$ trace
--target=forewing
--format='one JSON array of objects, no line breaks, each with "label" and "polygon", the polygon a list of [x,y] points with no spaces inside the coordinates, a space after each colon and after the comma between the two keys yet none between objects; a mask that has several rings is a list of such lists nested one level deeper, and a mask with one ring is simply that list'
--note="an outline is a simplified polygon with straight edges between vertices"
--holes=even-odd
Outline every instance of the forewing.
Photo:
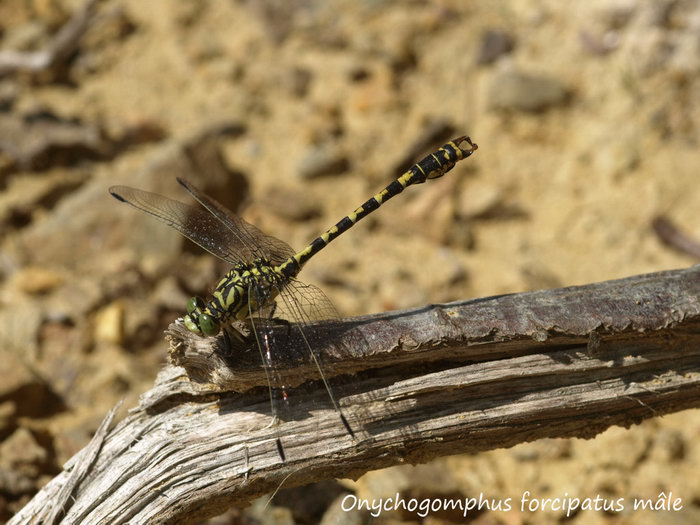
[{"label": "forewing", "polygon": [[183,235],[214,255],[232,264],[240,262],[246,262],[246,247],[232,237],[230,230],[212,215],[198,208],[168,198],[158,194],[124,186],[113,186],[108,190],[115,198],[151,215],[178,231]]},{"label": "forewing", "polygon": [[296,252],[285,242],[266,234],[240,217],[233,214],[217,201],[203,193],[188,181],[182,178],[177,178],[178,182],[203,206],[224,225],[236,239],[237,243],[243,247],[247,253],[254,256],[250,258],[262,257],[266,258],[275,265],[281,264]]}]

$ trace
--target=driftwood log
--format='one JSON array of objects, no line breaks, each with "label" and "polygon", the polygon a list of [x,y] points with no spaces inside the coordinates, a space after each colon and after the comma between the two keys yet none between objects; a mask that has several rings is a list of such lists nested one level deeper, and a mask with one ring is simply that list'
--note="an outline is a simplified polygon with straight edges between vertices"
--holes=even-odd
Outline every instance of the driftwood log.
[{"label": "driftwood log", "polygon": [[[656,273],[590,285],[486,298],[347,320],[348,334],[362,333],[365,343],[355,355],[349,343],[349,354],[324,356],[331,374],[346,374],[334,390],[357,435],[353,438],[343,429],[319,381],[291,389],[295,417],[271,426],[269,394],[259,369],[241,359],[241,371],[222,351],[222,340],[192,340],[175,325],[170,329],[172,363],[161,372],[154,386],[116,427],[110,430],[111,411],[90,445],[70,459],[63,472],[46,485],[9,523],[122,524],[187,523],[223,512],[229,506],[242,504],[283,484],[288,487],[335,477],[355,478],[370,470],[408,462],[421,462],[444,455],[488,450],[546,437],[592,437],[612,425],[629,426],[648,418],[700,405],[700,267]],[[288,377],[313,378],[313,370],[303,363],[289,365]],[[281,459],[275,443],[281,434],[287,461]]]}]

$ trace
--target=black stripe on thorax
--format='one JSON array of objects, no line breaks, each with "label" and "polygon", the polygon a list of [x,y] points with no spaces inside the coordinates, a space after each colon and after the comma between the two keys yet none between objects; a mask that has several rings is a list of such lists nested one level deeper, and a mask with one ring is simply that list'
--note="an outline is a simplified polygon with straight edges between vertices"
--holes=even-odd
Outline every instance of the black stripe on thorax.
[{"label": "black stripe on thorax", "polygon": [[226,313],[226,310],[219,300],[216,296],[211,296],[211,297],[204,311],[209,314],[216,318],[218,318]]}]

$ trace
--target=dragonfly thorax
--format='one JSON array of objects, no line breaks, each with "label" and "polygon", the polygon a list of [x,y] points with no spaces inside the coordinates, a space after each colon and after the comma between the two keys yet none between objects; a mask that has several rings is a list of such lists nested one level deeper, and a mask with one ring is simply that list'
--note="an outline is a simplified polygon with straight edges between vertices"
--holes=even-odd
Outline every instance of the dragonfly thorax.
[{"label": "dragonfly thorax", "polygon": [[200,335],[212,336],[218,334],[222,324],[233,319],[244,320],[272,303],[287,278],[267,258],[257,258],[249,263],[238,263],[220,280],[208,301],[195,297],[188,301],[187,309],[188,313],[183,319],[185,326],[191,331]]}]

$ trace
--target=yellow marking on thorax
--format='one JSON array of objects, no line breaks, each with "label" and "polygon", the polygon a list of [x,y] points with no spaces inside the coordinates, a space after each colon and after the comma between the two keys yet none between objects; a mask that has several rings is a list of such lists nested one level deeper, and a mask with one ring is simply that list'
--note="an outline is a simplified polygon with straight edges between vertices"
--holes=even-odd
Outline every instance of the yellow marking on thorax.
[{"label": "yellow marking on thorax", "polygon": [[230,287],[229,292],[226,298],[226,301],[224,306],[227,308],[231,306],[234,302],[235,301],[236,291],[238,291],[242,293],[242,289],[236,285]]}]

